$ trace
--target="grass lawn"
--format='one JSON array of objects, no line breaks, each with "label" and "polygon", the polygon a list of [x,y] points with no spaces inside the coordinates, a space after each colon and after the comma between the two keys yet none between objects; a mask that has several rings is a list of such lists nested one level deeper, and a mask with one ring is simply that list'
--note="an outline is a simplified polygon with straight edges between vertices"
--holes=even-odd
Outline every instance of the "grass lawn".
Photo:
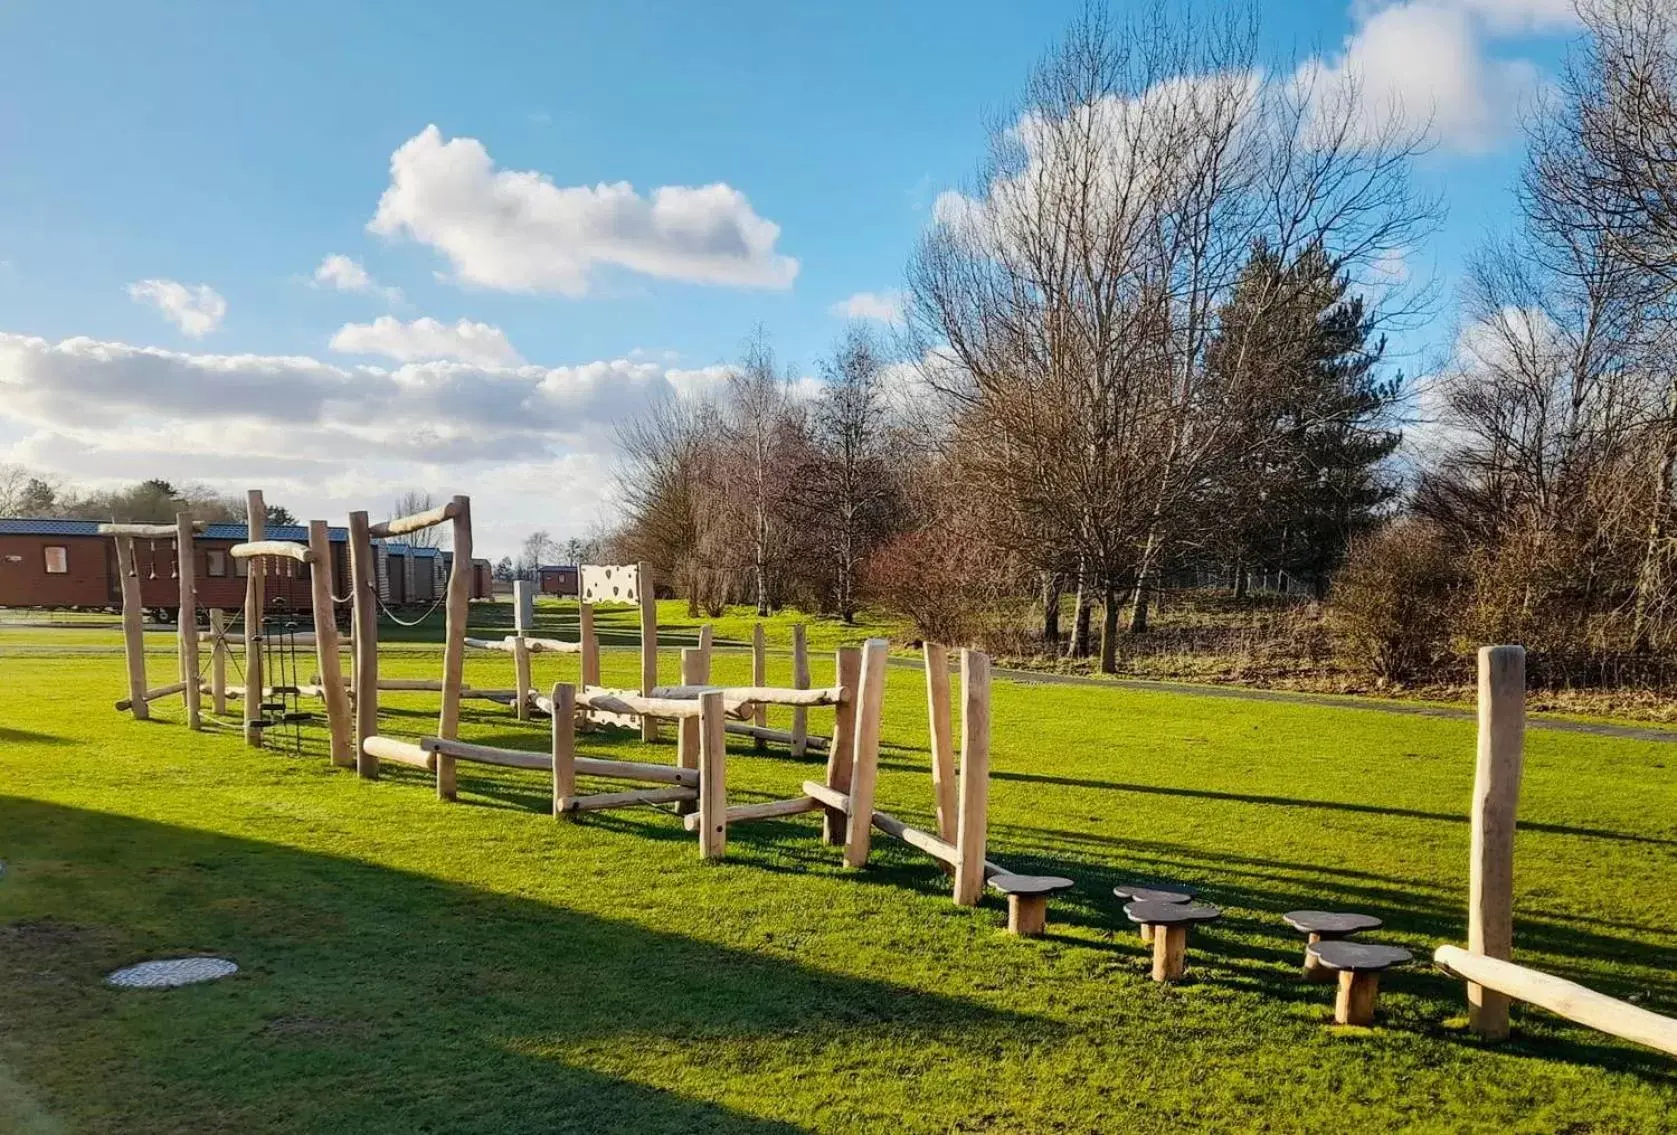
[{"label": "grass lawn", "polygon": [[[377,784],[326,767],[321,730],[305,730],[301,752],[248,750],[233,732],[187,732],[178,701],[156,702],[150,724],[111,711],[124,686],[119,654],[0,656],[0,1131],[1240,1131],[1639,1132],[1677,1130],[1677,1064],[1518,1006],[1514,1043],[1485,1047],[1462,1029],[1463,989],[1420,963],[1388,976],[1375,1029],[1331,1027],[1331,989],[1296,980],[1301,944],[1277,916],[1298,906],[1364,910],[1388,921],[1378,939],[1416,951],[1464,938],[1472,723],[1115,689],[995,684],[991,857],[1014,869],[1071,875],[1078,887],[1050,908],[1051,937],[1034,943],[1005,936],[1000,901],[961,910],[932,862],[880,835],[867,870],[845,871],[811,815],[732,829],[727,862],[706,865],[676,819],[646,808],[554,823],[543,775],[460,764],[461,803],[440,805],[422,773],[395,767]],[[1677,750],[1663,744],[1543,732],[1530,735],[1519,839],[1517,958],[1663,1012],[1677,1013]],[[1159,988],[1110,888],[1135,877],[1190,882],[1227,913],[1190,942],[1188,982]],[[911,670],[890,671],[879,806],[927,825],[931,803],[922,683]],[[234,958],[242,973],[224,982],[167,992],[110,990],[100,976],[134,960],[201,952]],[[820,765],[756,752],[738,738],[728,767],[731,800],[791,795]],[[545,724],[518,725],[502,707],[468,702],[464,738],[544,749]],[[386,730],[410,737],[435,729],[435,695],[384,695]],[[669,761],[674,747],[590,734],[582,751]],[[436,676],[438,654],[417,644],[385,660],[388,676]],[[466,677],[477,686],[506,686],[511,659],[472,652]],[[575,656],[539,655],[537,684],[575,677]],[[636,654],[607,650],[605,683],[633,684]],[[749,656],[720,653],[718,679],[743,681]],[[169,681],[171,654],[152,655],[153,683]]]}]

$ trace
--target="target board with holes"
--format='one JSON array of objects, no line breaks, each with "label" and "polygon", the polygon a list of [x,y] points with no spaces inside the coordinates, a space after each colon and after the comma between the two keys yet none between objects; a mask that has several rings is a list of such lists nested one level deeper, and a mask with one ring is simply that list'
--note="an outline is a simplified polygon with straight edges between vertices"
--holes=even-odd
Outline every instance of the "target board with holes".
[{"label": "target board with holes", "polygon": [[618,603],[636,604],[640,602],[640,573],[637,565],[581,565],[579,570],[580,601],[591,604]]}]

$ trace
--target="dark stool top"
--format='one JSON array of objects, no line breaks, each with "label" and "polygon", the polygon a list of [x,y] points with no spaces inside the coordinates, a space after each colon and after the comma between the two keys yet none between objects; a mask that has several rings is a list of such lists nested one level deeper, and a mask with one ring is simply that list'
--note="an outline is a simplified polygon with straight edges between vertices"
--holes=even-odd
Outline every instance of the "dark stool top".
[{"label": "dark stool top", "polygon": [[1175,903],[1189,903],[1194,897],[1194,890],[1174,885],[1169,888],[1160,888],[1123,884],[1113,888],[1113,894],[1118,898],[1140,901]]},{"label": "dark stool top", "polygon": [[1179,903],[1149,900],[1138,900],[1127,903],[1124,908],[1124,913],[1132,922],[1150,925],[1185,924],[1210,921],[1221,917],[1221,911],[1214,906],[1203,904]]},{"label": "dark stool top", "polygon": [[1326,941],[1314,948],[1322,965],[1330,969],[1357,972],[1375,972],[1412,961],[1412,954],[1406,949],[1392,946],[1345,941]]},{"label": "dark stool top", "polygon": [[1071,888],[1074,884],[1072,879],[1054,876],[1039,876],[1002,873],[989,877],[988,884],[991,888],[1001,893],[1009,895],[1044,895]]},{"label": "dark stool top", "polygon": [[1326,939],[1336,939],[1367,930],[1376,930],[1383,926],[1382,920],[1376,917],[1359,913],[1300,910],[1288,912],[1281,917],[1288,925],[1302,933],[1315,933]]}]

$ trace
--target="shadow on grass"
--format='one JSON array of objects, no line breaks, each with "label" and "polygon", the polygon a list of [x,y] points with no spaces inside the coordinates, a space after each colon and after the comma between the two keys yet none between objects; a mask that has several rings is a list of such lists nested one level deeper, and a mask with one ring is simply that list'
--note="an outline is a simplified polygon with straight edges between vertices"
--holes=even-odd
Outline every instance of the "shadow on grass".
[{"label": "shadow on grass", "polygon": [[10,727],[0,726],[0,742],[65,745],[74,743],[71,739],[55,735]]},{"label": "shadow on grass", "polygon": [[[117,1117],[147,1129],[473,1130],[796,1131],[802,1128],[594,1070],[588,1063],[630,1065],[774,1106],[773,1092],[753,1093],[750,1067],[730,1045],[775,1042],[808,1052],[867,1043],[879,1032],[961,1046],[1055,1025],[888,983],[854,978],[517,897],[321,854],[33,801],[0,797],[0,819],[19,886],[8,888],[0,930],[0,1008],[28,1079],[52,1111]],[[231,981],[172,993],[114,991],[99,984],[103,972],[138,959],[199,952],[230,956],[243,970]]]}]

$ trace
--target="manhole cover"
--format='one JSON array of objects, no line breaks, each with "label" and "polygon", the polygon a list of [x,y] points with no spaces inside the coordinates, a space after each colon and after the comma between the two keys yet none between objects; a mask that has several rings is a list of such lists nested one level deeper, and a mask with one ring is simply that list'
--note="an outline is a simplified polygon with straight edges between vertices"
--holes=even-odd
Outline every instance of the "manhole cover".
[{"label": "manhole cover", "polygon": [[123,988],[169,988],[219,979],[238,972],[237,964],[227,960],[211,957],[191,957],[144,962],[118,970],[105,977],[106,984]]}]

